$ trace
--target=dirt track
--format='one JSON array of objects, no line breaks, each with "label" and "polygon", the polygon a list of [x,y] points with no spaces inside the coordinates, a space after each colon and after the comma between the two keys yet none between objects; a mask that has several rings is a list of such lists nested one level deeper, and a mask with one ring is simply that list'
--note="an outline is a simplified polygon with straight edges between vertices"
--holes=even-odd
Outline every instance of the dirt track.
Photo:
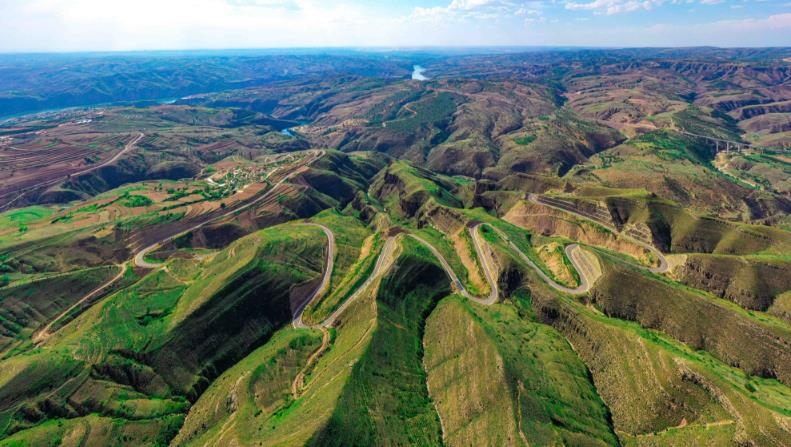
[{"label": "dirt track", "polygon": [[51,335],[49,331],[54,323],[62,318],[76,308],[97,295],[104,290],[122,278],[126,270],[126,261],[118,266],[120,270],[118,274],[80,299],[54,318],[43,328],[32,337],[33,342],[37,344],[46,339]]}]

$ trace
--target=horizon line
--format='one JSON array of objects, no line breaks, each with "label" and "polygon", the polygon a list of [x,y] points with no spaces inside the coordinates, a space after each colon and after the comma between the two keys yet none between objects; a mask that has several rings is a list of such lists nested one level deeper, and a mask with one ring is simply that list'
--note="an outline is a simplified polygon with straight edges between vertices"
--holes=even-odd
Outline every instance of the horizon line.
[{"label": "horizon line", "polygon": [[216,48],[169,48],[147,49],[107,50],[38,50],[0,51],[0,56],[47,55],[110,54],[149,53],[206,52],[244,52],[271,51],[286,52],[290,50],[295,51],[320,51],[324,50],[369,51],[405,51],[428,52],[432,50],[509,50],[530,49],[563,50],[606,50],[655,49],[721,49],[725,50],[744,49],[774,49],[778,50],[787,49],[791,50],[791,46],[725,46],[712,45],[666,46],[658,45],[636,46],[607,46],[585,45],[489,45],[419,45],[397,46],[303,46],[275,47],[238,47]]}]

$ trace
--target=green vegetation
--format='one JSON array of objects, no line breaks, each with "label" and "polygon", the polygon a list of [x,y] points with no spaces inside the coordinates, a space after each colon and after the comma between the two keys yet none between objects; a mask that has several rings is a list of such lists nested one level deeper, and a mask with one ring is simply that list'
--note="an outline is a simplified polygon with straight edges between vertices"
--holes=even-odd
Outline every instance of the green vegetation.
[{"label": "green vegetation", "polygon": [[[215,444],[229,442],[233,439],[246,443],[253,443],[260,438],[263,427],[272,419],[287,412],[290,405],[294,404],[291,394],[292,381],[307,360],[308,356],[320,345],[321,337],[315,331],[286,329],[276,333],[269,342],[254,351],[215,380],[193,407],[178,435],[173,441],[173,445],[201,445],[207,442]],[[222,429],[231,417],[237,420],[232,433]],[[232,395],[233,405],[227,405],[227,398]]]},{"label": "green vegetation", "polygon": [[[120,99],[163,90],[184,98],[174,105],[146,102],[90,109],[80,107],[9,119],[0,126],[0,193],[11,206],[37,204],[0,213],[0,446],[52,445],[231,446],[356,445],[653,446],[657,445],[791,445],[791,239],[788,195],[791,190],[791,158],[778,149],[790,142],[791,103],[784,100],[783,50],[693,48],[419,56],[437,77],[424,82],[408,81],[410,54],[177,56],[103,59],[60,57],[57,72],[32,58],[3,78],[6,110],[39,108],[52,101],[78,105],[86,93]],[[442,255],[468,292],[481,296],[489,287],[469,229],[478,228],[500,292],[499,301],[487,306],[454,294],[445,271],[420,237]],[[534,266],[558,283],[576,287],[581,278],[563,249],[574,242],[599,262],[590,291],[573,296],[557,291]],[[326,269],[327,235],[320,229],[318,223],[333,232],[335,260],[326,291],[308,304]],[[776,148],[716,154],[712,141],[691,134]],[[659,256],[632,239],[651,244],[668,255],[669,272],[650,273]],[[158,241],[161,247],[145,257],[159,267],[146,269],[132,262],[141,249]],[[590,219],[542,205],[536,196],[561,200]],[[144,134],[129,153],[100,169],[76,172],[109,161],[140,133]],[[294,311],[306,304],[302,329],[293,326]],[[315,326],[346,304],[326,327]],[[243,88],[216,79],[245,80]]]},{"label": "green vegetation", "polygon": [[[674,338],[689,344],[696,349],[706,349],[723,361],[735,363],[747,373],[767,377],[776,377],[786,384],[791,383],[791,372],[786,365],[791,365],[791,358],[785,359],[790,353],[782,347],[791,341],[791,329],[785,323],[770,316],[746,311],[730,302],[712,297],[661,277],[653,279],[622,264],[614,258],[605,257],[604,274],[596,283],[593,293],[595,305],[607,314],[638,322],[646,327],[663,331]],[[684,324],[687,314],[704,316],[693,326]],[[749,344],[745,342],[720,343],[722,339],[749,340]],[[632,284],[629,288],[624,289],[623,284]]]},{"label": "green vegetation", "polygon": [[[704,351],[696,351],[660,333],[642,328],[636,324],[603,315],[570,300],[562,300],[543,308],[542,313],[552,310],[562,312],[561,316],[550,318],[554,326],[567,336],[590,369],[598,389],[613,414],[613,420],[621,438],[630,443],[638,441],[634,437],[664,437],[665,441],[683,445],[698,435],[701,427],[735,424],[748,438],[760,444],[775,436],[785,436],[775,417],[786,414],[791,393],[774,379],[755,379],[717,360]],[[749,381],[758,393],[748,391],[743,384]],[[678,403],[674,406],[668,406],[667,401]],[[687,427],[670,431],[671,427]],[[541,305],[549,304],[542,298]],[[588,338],[582,337],[583,330]]]},{"label": "green vegetation", "polygon": [[183,218],[187,214],[183,211],[174,213],[168,212],[162,213],[154,211],[154,212],[147,213],[122,221],[117,224],[118,228],[128,231],[139,228],[177,221]]},{"label": "green vegetation", "polygon": [[[303,226],[273,227],[253,234],[230,245],[199,270],[191,274],[182,268],[173,269],[188,276],[183,279],[168,271],[158,270],[118,291],[82,313],[56,333],[45,348],[33,351],[29,356],[14,356],[9,361],[31,365],[10,371],[0,392],[15,393],[24,392],[24,398],[34,404],[48,398],[55,406],[67,401],[82,405],[94,402],[95,413],[126,419],[130,421],[171,415],[182,419],[187,407],[183,395],[195,395],[223,364],[233,364],[292,318],[288,306],[291,288],[319,277],[322,244],[319,229]],[[32,436],[36,433],[35,422],[27,419],[25,407],[17,405],[6,409],[3,432],[22,430]],[[134,378],[135,393],[118,385],[125,383],[127,375]],[[58,356],[91,360],[71,360],[67,367],[55,363]],[[152,422],[151,430],[173,430],[173,425],[159,427]],[[89,371],[98,371],[96,378],[84,382]],[[13,384],[20,379],[27,383],[21,390]],[[43,413],[44,418],[55,417],[58,413]],[[168,439],[174,435],[157,431]],[[70,277],[56,276],[57,280],[64,281]],[[245,327],[242,321],[252,321],[251,326]]]},{"label": "green vegetation", "polygon": [[139,207],[144,207],[152,205],[153,201],[149,197],[137,195],[125,195],[123,205],[130,208]]},{"label": "green vegetation", "polygon": [[[503,443],[540,445],[613,445],[617,440],[608,420],[609,414],[588,377],[587,369],[561,335],[549,327],[533,321],[529,295],[523,288],[514,293],[514,304],[500,304],[489,307],[476,305],[458,297],[452,297],[442,301],[429,319],[426,334],[426,359],[430,388],[433,392],[451,444],[471,444],[488,443],[500,438]],[[478,369],[478,373],[466,374],[463,381],[457,381],[458,370]],[[526,442],[513,442],[519,438]]]},{"label": "green vegetation", "polygon": [[714,154],[712,149],[690,137],[667,130],[661,130],[648,133],[630,141],[630,143],[642,150],[649,150],[654,152],[663,160],[670,161],[687,160],[713,169],[711,162]]},{"label": "green vegetation", "polygon": [[[2,291],[3,301],[0,310],[0,320],[6,329],[0,340],[0,352],[6,352],[15,347],[29,343],[34,332],[40,329],[53,318],[116,274],[119,270],[113,266],[108,266],[77,270],[62,274],[57,274],[27,281],[21,280]],[[4,274],[0,285],[5,286],[12,282],[8,274]]]},{"label": "green vegetation", "polygon": [[[304,317],[307,322],[320,322],[338,308],[350,294],[354,292],[368,277],[372,270],[383,242],[380,236],[372,237],[369,229],[363,226],[359,219],[349,216],[343,215],[334,210],[327,210],[313,217],[310,221],[324,225],[332,231],[335,237],[336,249],[336,257],[328,291],[318,300],[310,304],[306,310]],[[364,257],[360,257],[364,249],[369,251]]]},{"label": "green vegetation", "polygon": [[409,103],[402,108],[404,116],[385,123],[388,130],[400,133],[406,133],[411,132],[423,125],[437,125],[450,118],[456,108],[458,99],[453,93],[441,92],[435,95],[424,97],[417,101]]},{"label": "green vegetation", "polygon": [[400,445],[439,445],[441,435],[439,421],[428,395],[422,364],[421,342],[425,318],[438,300],[448,292],[447,283],[434,280],[442,271],[434,262],[430,252],[411,240],[404,239],[404,252],[396,261],[398,267],[383,280],[377,299],[378,311],[376,328],[368,348],[353,368],[350,380],[346,385],[335,409],[325,428],[312,439],[310,444],[323,445],[377,445],[388,442]]},{"label": "green vegetation", "polygon": [[53,214],[54,210],[51,208],[40,206],[33,206],[31,207],[23,208],[10,211],[0,214],[0,227],[3,227],[7,225],[23,225],[28,222],[47,218]]},{"label": "green vegetation", "polygon": [[514,141],[516,144],[523,145],[528,145],[534,141],[535,141],[537,137],[536,135],[529,134],[524,136],[515,138]]},{"label": "green vegetation", "polygon": [[690,106],[681,111],[674,113],[672,118],[674,123],[679,127],[690,133],[712,137],[732,141],[740,141],[740,131],[734,119],[727,115],[716,111],[707,111],[695,106]]}]

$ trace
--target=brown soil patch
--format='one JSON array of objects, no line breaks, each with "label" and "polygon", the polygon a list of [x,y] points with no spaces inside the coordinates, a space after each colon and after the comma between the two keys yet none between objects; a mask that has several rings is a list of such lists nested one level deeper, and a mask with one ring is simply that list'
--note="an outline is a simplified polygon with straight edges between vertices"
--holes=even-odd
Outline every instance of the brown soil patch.
[{"label": "brown soil patch", "polygon": [[553,241],[552,243],[539,247],[537,253],[547,267],[556,278],[565,284],[576,285],[576,282],[569,270],[563,261],[563,255],[557,249],[563,250],[562,245]]},{"label": "brown soil patch", "polygon": [[503,218],[510,223],[533,231],[537,233],[558,235],[587,244],[600,246],[632,256],[643,262],[650,262],[647,250],[640,246],[626,240],[620,239],[613,233],[606,232],[598,228],[591,223],[555,209],[526,201],[520,201],[505,214]]},{"label": "brown soil patch", "polygon": [[472,242],[462,236],[462,232],[467,230],[461,230],[449,236],[453,244],[454,248],[462,263],[468,272],[468,279],[479,291],[484,292],[489,291],[489,285],[484,279],[479,265],[476,259],[473,258],[472,251],[475,249],[471,246]]},{"label": "brown soil patch", "polygon": [[375,235],[370,235],[364,240],[358,258],[358,262],[366,258],[371,252],[375,238]]}]

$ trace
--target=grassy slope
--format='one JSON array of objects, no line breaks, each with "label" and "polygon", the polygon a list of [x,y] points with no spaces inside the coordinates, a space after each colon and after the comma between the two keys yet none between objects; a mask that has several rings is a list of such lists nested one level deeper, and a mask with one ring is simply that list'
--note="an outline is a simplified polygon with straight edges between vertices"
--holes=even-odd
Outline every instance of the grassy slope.
[{"label": "grassy slope", "polygon": [[[297,400],[283,399],[264,407],[251,400],[240,399],[234,418],[238,421],[228,430],[220,431],[225,419],[211,419],[217,399],[224,399],[226,388],[231,384],[250,382],[244,372],[265,363],[262,353],[273,352],[269,344],[282,345],[283,341],[293,338],[292,329],[287,329],[279,336],[256,351],[241,362],[242,366],[232,368],[218,378],[216,387],[211,388],[198,400],[188,418],[184,428],[177,439],[176,445],[202,445],[206,442],[219,443],[243,438],[249,443],[262,443],[270,446],[303,444],[324,426],[333,413],[339,398],[350,378],[352,368],[368,347],[376,326],[375,283],[367,293],[351,305],[340,319],[328,350],[324,352],[306,376],[303,392]],[[290,384],[275,376],[267,376],[259,381],[262,387],[274,394],[282,395]],[[246,425],[261,428],[256,430],[242,430]],[[191,439],[196,432],[201,434],[200,438]],[[204,423],[208,424],[205,430],[201,428]],[[247,394],[253,393],[248,389]]]},{"label": "grassy slope", "polygon": [[279,332],[269,341],[222,374],[207,390],[191,409],[178,435],[173,441],[173,445],[202,445],[206,443],[222,443],[235,442],[253,443],[260,435],[263,428],[268,426],[267,419],[278,412],[282,413],[291,403],[291,382],[307,360],[308,356],[320,345],[321,337],[316,330],[295,330],[290,328]]},{"label": "grassy slope", "polygon": [[791,381],[791,357],[791,328],[784,321],[759,312],[749,312],[728,301],[717,298],[659,277],[650,277],[609,257],[604,256],[604,274],[597,282],[592,293],[593,301],[608,315],[639,322],[642,326],[660,330],[698,349],[706,349],[725,362],[740,367],[749,373],[766,377],[777,377],[787,384]]},{"label": "grassy slope", "polygon": [[426,363],[430,388],[446,431],[446,443],[453,445],[546,445],[561,443],[568,445],[612,445],[617,441],[608,420],[608,412],[589,379],[587,369],[560,334],[551,328],[533,321],[525,293],[520,292],[517,307],[507,303],[487,307],[473,304],[456,297],[443,300],[429,319],[424,343],[426,347]]},{"label": "grassy slope", "polygon": [[173,273],[162,270],[150,274],[135,284],[112,295],[82,314],[50,339],[44,348],[5,360],[0,365],[0,427],[4,432],[20,430],[17,437],[38,436],[40,422],[67,416],[66,425],[83,420],[92,413],[119,418],[118,423],[149,418],[154,435],[174,436],[172,418],[182,419],[188,405],[182,394],[197,394],[219,373],[269,337],[273,330],[291,320],[289,294],[292,287],[318,277],[322,261],[323,242],[319,228],[288,225],[268,229],[240,239],[198,268],[183,265],[185,261],[173,262]]},{"label": "grassy slope", "polygon": [[313,323],[321,321],[339,307],[343,302],[367,277],[374,265],[379,251],[383,245],[380,238],[376,238],[367,255],[361,258],[362,251],[366,238],[371,235],[371,231],[359,220],[350,216],[343,215],[333,210],[327,210],[310,219],[310,221],[324,225],[332,231],[335,237],[336,245],[336,255],[334,267],[328,292],[307,307],[304,316],[306,322]]},{"label": "grassy slope", "polygon": [[441,443],[439,420],[428,396],[422,362],[421,340],[425,318],[439,298],[449,291],[446,281],[437,282],[436,278],[443,275],[428,251],[406,238],[404,253],[397,259],[395,269],[384,279],[377,298],[378,322],[369,347],[353,368],[350,380],[345,387],[332,416],[322,431],[316,434],[309,444],[316,445],[380,445],[384,443],[395,445],[437,445]]},{"label": "grassy slope", "polygon": [[674,276],[687,285],[701,289],[735,302],[746,309],[765,311],[770,308],[777,296],[791,289],[791,260],[778,256],[753,256],[688,254],[684,265]]},{"label": "grassy slope", "polygon": [[773,227],[735,223],[709,217],[699,216],[676,204],[662,199],[646,199],[624,196],[611,196],[606,199],[608,207],[613,214],[620,217],[623,222],[631,224],[646,224],[650,228],[655,244],[664,252],[683,253],[691,252],[740,255],[759,254],[786,255],[791,249],[791,233]]},{"label": "grassy slope", "polygon": [[460,300],[454,297],[442,300],[427,321],[423,343],[425,347],[424,363],[427,374],[427,382],[431,397],[441,419],[444,433],[443,439],[446,445],[518,445],[516,413],[513,400],[502,398],[511,394],[502,366],[503,361],[493,341],[487,337],[484,330],[471,316]]},{"label": "grassy slope", "polygon": [[144,445],[165,446],[176,432],[182,421],[182,417],[172,416],[134,421],[128,421],[120,418],[106,417],[93,414],[77,419],[63,419],[47,421],[33,429],[16,434],[0,441],[0,446],[7,447],[42,446],[62,446],[66,447],[95,446]]},{"label": "grassy slope", "polygon": [[88,268],[51,276],[0,289],[0,324],[3,333],[0,337],[0,350],[5,351],[15,345],[29,342],[32,335],[67,308],[117,274],[118,268],[111,266]]},{"label": "grassy slope", "polygon": [[[526,229],[515,225],[505,220],[498,218],[487,213],[482,209],[477,208],[475,209],[464,209],[463,213],[474,220],[490,224],[503,233],[532,261],[546,274],[557,282],[562,283],[547,266],[543,259],[536,252],[532,244],[533,238],[532,232]],[[496,243],[499,239],[498,235],[494,234],[487,226],[483,226],[481,230],[483,237],[490,243]],[[572,275],[576,277],[577,273],[573,270]]]},{"label": "grassy slope", "polygon": [[726,365],[705,351],[695,351],[662,333],[642,328],[638,324],[603,315],[594,308],[586,307],[574,300],[555,297],[553,292],[539,284],[534,290],[533,306],[540,318],[555,327],[566,336],[591,371],[596,387],[612,412],[615,426],[621,440],[628,444],[651,445],[661,439],[666,445],[689,445],[704,432],[707,439],[718,440],[715,444],[727,444],[749,440],[760,445],[789,443],[791,432],[787,431],[790,416],[791,390],[776,380],[753,377],[736,368]]}]

